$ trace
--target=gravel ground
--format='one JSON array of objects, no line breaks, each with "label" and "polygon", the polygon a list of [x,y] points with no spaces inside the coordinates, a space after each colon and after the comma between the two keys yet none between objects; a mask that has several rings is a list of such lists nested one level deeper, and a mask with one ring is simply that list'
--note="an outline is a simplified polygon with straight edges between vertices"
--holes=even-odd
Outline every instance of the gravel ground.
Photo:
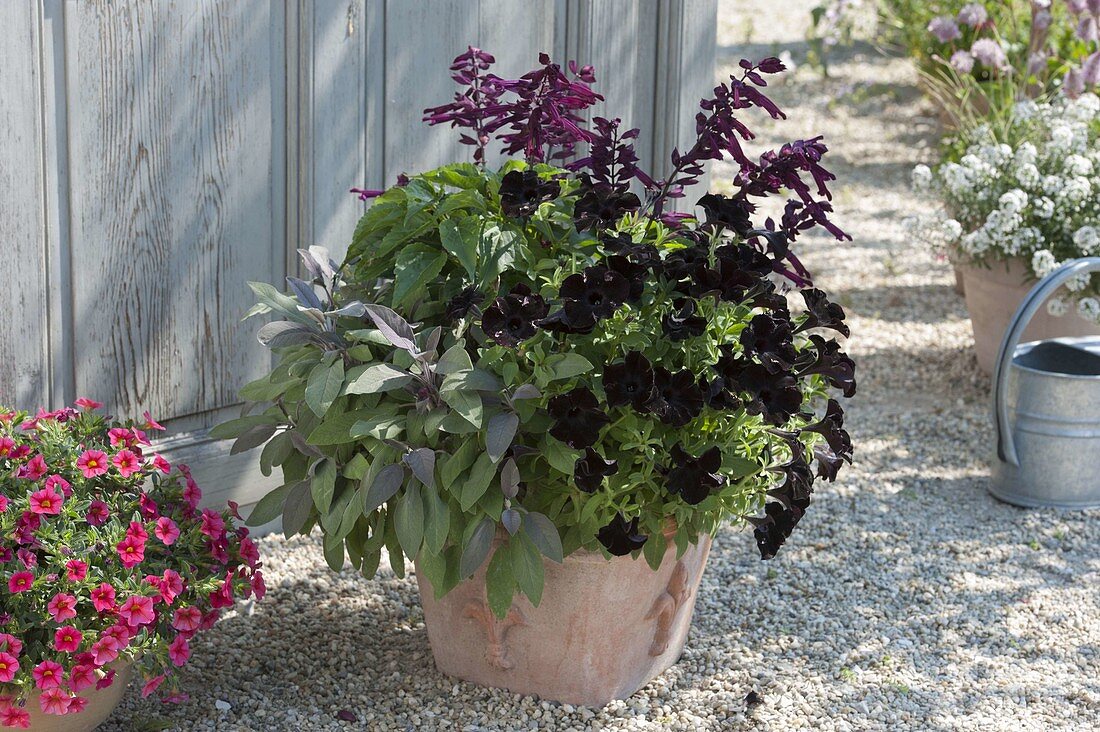
[{"label": "gravel ground", "polygon": [[[682,662],[631,698],[599,710],[565,706],[450,681],[433,667],[414,582],[385,572],[376,582],[327,570],[317,538],[262,541],[271,591],[265,603],[233,614],[195,644],[193,662],[183,674],[193,701],[165,708],[130,693],[107,729],[250,730],[525,730],[1080,730],[1100,728],[1100,513],[1023,510],[996,502],[985,491],[991,437],[987,383],[977,372],[964,305],[952,291],[950,270],[905,236],[902,220],[923,205],[906,190],[909,168],[934,156],[935,116],[916,90],[908,64],[861,46],[835,60],[829,81],[802,67],[773,92],[791,120],[762,128],[761,142],[770,146],[783,138],[825,134],[837,176],[837,219],[856,239],[843,246],[815,238],[803,250],[820,283],[848,308],[853,334],[849,349],[859,364],[860,392],[848,411],[858,460],[836,485],[821,485],[813,507],[789,545],[769,564],[758,561],[749,534],[729,528],[719,535],[702,585],[693,629]],[[788,51],[800,61],[810,0],[789,0],[749,24],[746,11],[766,3],[725,0],[719,34],[721,72],[730,73],[738,58]]]}]

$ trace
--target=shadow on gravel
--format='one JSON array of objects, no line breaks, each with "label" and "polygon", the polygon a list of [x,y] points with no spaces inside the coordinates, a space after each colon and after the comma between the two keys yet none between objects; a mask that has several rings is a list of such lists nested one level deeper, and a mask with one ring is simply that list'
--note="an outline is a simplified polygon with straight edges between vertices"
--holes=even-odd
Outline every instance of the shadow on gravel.
[{"label": "shadow on gravel", "polygon": [[925,285],[905,286],[891,284],[869,288],[851,288],[843,291],[844,306],[860,316],[901,323],[922,323],[933,324],[967,320],[968,316],[962,296],[956,295],[951,285]]}]

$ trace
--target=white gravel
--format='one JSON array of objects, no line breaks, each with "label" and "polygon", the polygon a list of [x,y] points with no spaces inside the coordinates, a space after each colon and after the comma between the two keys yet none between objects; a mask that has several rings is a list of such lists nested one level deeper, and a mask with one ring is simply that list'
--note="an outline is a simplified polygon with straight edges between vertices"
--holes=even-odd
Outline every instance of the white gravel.
[{"label": "white gravel", "polygon": [[[193,663],[183,672],[192,700],[177,708],[141,701],[133,688],[106,730],[499,730],[532,729],[563,730],[1084,730],[1100,728],[1100,513],[1022,510],[994,501],[985,490],[991,439],[987,385],[977,372],[964,305],[952,291],[950,270],[905,236],[901,219],[923,206],[907,189],[908,169],[933,157],[936,131],[933,111],[919,99],[910,67],[861,46],[836,61],[828,82],[803,67],[774,92],[791,120],[765,127],[760,142],[825,133],[838,177],[837,218],[856,240],[841,246],[818,238],[803,250],[820,283],[849,308],[861,388],[848,413],[858,461],[836,485],[825,484],[789,545],[769,564],[756,559],[751,535],[731,529],[719,534],[701,590],[693,629],[682,662],[630,699],[599,710],[565,706],[454,682],[435,671],[413,580],[397,580],[387,571],[376,582],[327,570],[317,537],[286,542],[276,536],[261,541],[271,592],[264,602],[230,616],[194,645]],[[737,58],[790,50],[800,60],[810,0],[790,0],[749,22],[750,10],[779,4],[724,0],[719,40],[722,68],[731,69]]]}]

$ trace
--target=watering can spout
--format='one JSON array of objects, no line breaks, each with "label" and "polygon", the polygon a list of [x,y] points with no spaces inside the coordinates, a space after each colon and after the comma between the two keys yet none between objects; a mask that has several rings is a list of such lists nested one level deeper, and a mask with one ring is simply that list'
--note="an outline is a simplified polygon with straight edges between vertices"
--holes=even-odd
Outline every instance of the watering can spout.
[{"label": "watering can spout", "polygon": [[993,374],[993,409],[997,435],[997,457],[990,489],[996,496],[1020,505],[1079,507],[1100,505],[1100,340],[1093,338],[1057,339],[1022,345],[1018,344],[1028,324],[1047,299],[1070,279],[1100,270],[1100,256],[1070,261],[1039,282],[1024,298],[1004,336]]}]

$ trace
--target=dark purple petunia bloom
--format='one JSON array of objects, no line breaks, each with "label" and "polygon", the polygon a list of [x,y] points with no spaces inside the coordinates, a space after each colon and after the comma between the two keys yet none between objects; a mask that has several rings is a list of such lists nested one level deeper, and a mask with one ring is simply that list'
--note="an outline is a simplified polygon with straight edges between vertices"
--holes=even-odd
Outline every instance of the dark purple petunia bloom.
[{"label": "dark purple petunia bloom", "polygon": [[650,362],[640,352],[632,351],[626,355],[624,362],[605,366],[602,379],[608,405],[612,407],[630,405],[639,412],[646,412],[655,395],[654,374]]},{"label": "dark purple petunia bloom", "polygon": [[850,463],[852,462],[853,449],[849,433],[843,429],[844,419],[844,413],[839,403],[834,399],[829,399],[825,416],[819,421],[803,428],[803,432],[815,432],[823,436],[834,455]]},{"label": "dark purple petunia bloom", "polygon": [[718,367],[726,381],[736,393],[745,393],[750,397],[743,402],[748,413],[762,416],[770,423],[777,426],[785,424],[801,409],[802,395],[796,378],[791,374],[783,371],[773,372],[757,363],[741,359],[723,358],[719,363]]},{"label": "dark purple petunia bloom", "polygon": [[586,267],[582,273],[573,274],[566,278],[559,291],[561,310],[537,322],[540,327],[555,332],[583,334],[590,333],[599,319],[608,317],[628,300],[631,293],[631,285],[624,276],[604,266]]},{"label": "dark purple petunia bloom", "polygon": [[856,393],[855,364],[851,358],[841,351],[839,344],[832,340],[828,340],[817,334],[810,334],[809,339],[813,348],[803,351],[795,368],[797,375],[803,377],[817,374],[822,375],[831,386],[840,390],[845,397],[851,397]]},{"label": "dark purple petunia bloom", "polygon": [[755,356],[772,371],[787,370],[792,366],[798,355],[794,345],[789,319],[766,313],[755,315],[742,331],[739,341],[747,354]]},{"label": "dark purple petunia bloom", "polygon": [[638,524],[638,517],[628,521],[621,514],[617,514],[611,522],[599,530],[597,538],[604,547],[614,556],[624,556],[642,548],[649,536],[639,533]]},{"label": "dark purple petunia bloom", "polygon": [[699,385],[704,399],[704,403],[709,407],[717,411],[731,411],[741,408],[742,402],[730,390],[724,377],[716,376],[708,380],[705,376],[700,379]]},{"label": "dark purple petunia bloom", "polygon": [[515,218],[528,218],[535,212],[540,204],[557,198],[560,193],[560,184],[555,180],[543,181],[535,170],[525,170],[523,171],[511,171],[503,177],[499,190],[502,211],[508,216]]},{"label": "dark purple petunia bloom", "polygon": [[703,406],[703,394],[690,370],[685,369],[673,374],[663,367],[655,367],[654,372],[654,382],[657,395],[650,407],[664,423],[677,427],[685,425],[701,413]]},{"label": "dark purple petunia bloom", "polygon": [[834,330],[847,337],[851,334],[848,326],[844,323],[845,315],[843,308],[838,304],[829,301],[826,293],[818,289],[803,289],[801,293],[807,306],[806,316],[804,321],[795,332],[800,332],[814,328],[826,328]]},{"label": "dark purple petunia bloom", "polygon": [[695,300],[684,298],[673,301],[673,309],[662,318],[662,329],[665,335],[674,342],[700,336],[705,332],[708,324],[707,319],[697,315],[697,304]]},{"label": "dark purple petunia bloom", "polygon": [[774,557],[803,516],[809,504],[809,498],[801,501],[796,501],[789,507],[780,502],[769,502],[765,507],[765,516],[761,518],[747,517],[748,521],[754,525],[754,534],[762,559],[766,560]]},{"label": "dark purple petunia bloom", "polygon": [[472,313],[476,316],[481,314],[479,307],[485,297],[477,287],[471,286],[464,289],[446,303],[444,313],[447,320],[453,323]]},{"label": "dark purple petunia bloom", "polygon": [[620,275],[628,282],[629,288],[626,302],[635,303],[639,302],[643,294],[649,270],[645,265],[637,263],[622,255],[613,255],[606,258],[604,262],[611,271]]},{"label": "dark purple petunia bloom", "polygon": [[600,430],[610,422],[608,416],[599,409],[599,402],[593,393],[585,387],[578,387],[565,394],[554,396],[548,401],[547,412],[556,421],[549,431],[552,436],[575,449],[589,448],[598,441]]},{"label": "dark purple petunia bloom", "polygon": [[732,198],[720,194],[708,193],[698,200],[697,205],[704,209],[705,217],[705,224],[714,228],[726,228],[740,235],[744,236],[754,228],[750,219],[751,214],[755,211],[755,206],[744,197]]},{"label": "dark purple petunia bloom", "polygon": [[724,478],[717,473],[721,466],[721,451],[717,446],[710,448],[697,458],[684,451],[678,442],[670,452],[672,467],[667,470],[666,487],[671,494],[678,495],[688,504],[697,505],[724,483]]},{"label": "dark purple petunia bloom", "polygon": [[546,315],[547,306],[541,296],[532,292],[526,285],[520,284],[515,286],[508,295],[496,299],[484,312],[482,319],[482,328],[491,339],[502,345],[514,347],[519,343],[533,336],[537,332],[535,322]]},{"label": "dark purple petunia bloom", "polygon": [[576,202],[574,208],[574,223],[578,231],[582,232],[590,230],[607,228],[617,223],[623,216],[640,208],[641,202],[637,195],[628,191],[619,191],[607,186],[595,184],[582,185],[582,193]]},{"label": "dark purple petunia bloom", "polygon": [[601,487],[605,478],[617,472],[617,462],[613,460],[608,460],[590,447],[585,449],[584,455],[575,461],[574,470],[574,481],[579,489],[588,493],[593,493]]}]

